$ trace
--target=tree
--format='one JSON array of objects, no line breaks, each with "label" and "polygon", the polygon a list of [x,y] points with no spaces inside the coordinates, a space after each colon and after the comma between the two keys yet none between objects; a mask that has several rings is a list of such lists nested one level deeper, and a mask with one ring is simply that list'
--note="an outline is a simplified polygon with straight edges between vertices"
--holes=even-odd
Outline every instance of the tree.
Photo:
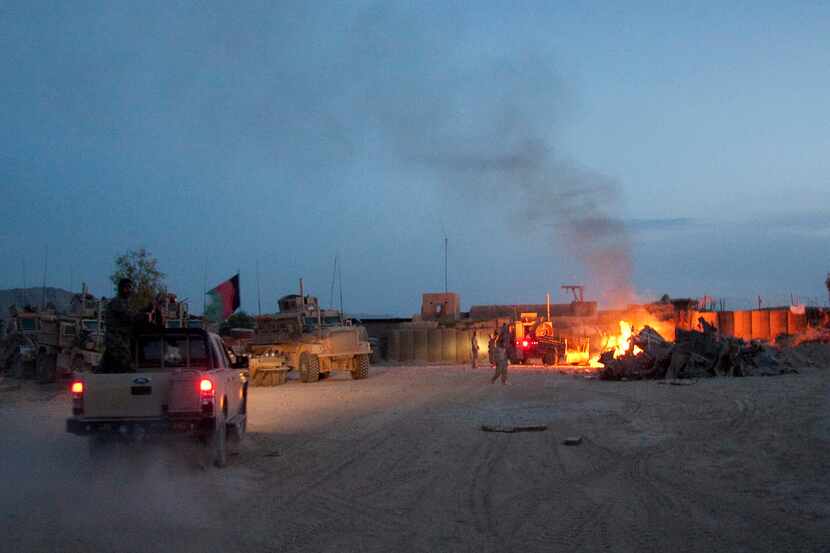
[{"label": "tree", "polygon": [[232,315],[220,325],[220,334],[225,335],[229,333],[231,328],[239,328],[254,329],[256,326],[256,322],[255,318],[243,310],[240,310]]},{"label": "tree", "polygon": [[117,294],[118,281],[123,278],[130,278],[133,282],[133,294],[130,301],[131,308],[140,309],[151,303],[159,293],[166,292],[165,275],[158,268],[158,261],[151,253],[144,248],[136,250],[129,250],[124,254],[117,256],[115,260],[115,270],[110,277]]}]

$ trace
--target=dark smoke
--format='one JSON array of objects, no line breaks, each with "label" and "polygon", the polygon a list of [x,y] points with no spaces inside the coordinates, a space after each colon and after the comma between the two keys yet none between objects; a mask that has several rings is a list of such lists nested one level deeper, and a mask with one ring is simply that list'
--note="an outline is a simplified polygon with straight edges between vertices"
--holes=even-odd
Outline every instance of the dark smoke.
[{"label": "dark smoke", "polygon": [[[378,125],[387,147],[398,157],[427,171],[443,188],[461,190],[463,197],[484,199],[481,208],[494,205],[507,216],[519,214],[530,228],[545,227],[588,272],[589,295],[608,303],[622,304],[631,299],[631,248],[628,232],[620,216],[620,188],[615,180],[572,163],[556,153],[556,131],[561,125],[560,116],[569,113],[567,89],[553,70],[553,56],[532,44],[480,58],[454,55],[458,51],[476,51],[478,37],[460,38],[456,28],[465,28],[465,18],[457,14],[448,20],[435,13],[410,17],[385,7],[360,20],[358,46],[354,49],[356,87],[368,121]],[[525,232],[528,227],[510,225]]]},{"label": "dark smoke", "polygon": [[557,159],[547,146],[537,141],[527,141],[528,146],[519,151],[484,154],[461,153],[455,156],[445,153],[420,160],[437,171],[452,173],[449,180],[462,186],[479,186],[484,182],[494,183],[490,191],[506,190],[508,198],[518,190],[524,219],[531,227],[540,224],[550,227],[559,241],[566,247],[567,251],[583,264],[596,293],[604,303],[621,305],[633,300],[631,250],[628,231],[623,221],[615,212],[619,210],[620,196],[616,182],[612,179]]}]

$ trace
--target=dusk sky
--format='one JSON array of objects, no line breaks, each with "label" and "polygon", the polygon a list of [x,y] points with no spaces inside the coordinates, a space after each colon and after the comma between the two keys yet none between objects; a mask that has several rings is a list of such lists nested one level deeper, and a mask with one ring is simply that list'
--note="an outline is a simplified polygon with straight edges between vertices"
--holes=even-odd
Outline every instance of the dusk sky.
[{"label": "dusk sky", "polygon": [[460,294],[463,308],[482,303],[543,302],[547,290],[562,302],[561,283],[585,283],[588,297],[606,302],[655,299],[661,295],[726,297],[736,308],[760,294],[772,303],[788,302],[791,294],[824,305],[830,259],[830,2],[699,2],[564,3],[469,0],[465,2],[0,2],[0,289],[22,286],[40,284],[48,244],[47,284],[66,288],[87,282],[95,294],[112,295],[109,276],[116,254],[143,246],[157,256],[170,288],[201,312],[205,265],[209,288],[240,270],[243,309],[257,311],[256,267],[259,263],[263,310],[272,311],[278,296],[296,291],[298,278],[328,306],[334,255],[341,259],[345,308],[352,312],[410,315],[419,309],[421,292],[444,290],[443,236],[449,240],[449,289]]}]

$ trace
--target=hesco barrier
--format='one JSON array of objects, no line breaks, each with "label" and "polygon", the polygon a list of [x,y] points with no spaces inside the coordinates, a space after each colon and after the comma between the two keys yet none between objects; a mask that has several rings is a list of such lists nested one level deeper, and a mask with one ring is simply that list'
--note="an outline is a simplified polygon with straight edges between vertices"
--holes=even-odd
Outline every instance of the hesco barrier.
[{"label": "hesco barrier", "polygon": [[442,329],[442,351],[441,362],[454,363],[456,356],[457,342],[456,331],[453,329]]},{"label": "hesco barrier", "polygon": [[472,332],[467,330],[454,331],[455,332],[456,354],[456,363],[468,363],[470,360],[470,345]]},{"label": "hesco barrier", "polygon": [[414,359],[414,336],[412,330],[401,330],[400,339],[400,356],[399,360],[402,362],[410,361]]},{"label": "hesco barrier", "polygon": [[430,329],[428,332],[428,360],[432,363],[436,363],[441,361],[443,341],[442,329]]},{"label": "hesco barrier", "polygon": [[[444,329],[403,328],[391,331],[389,336],[387,361],[405,363],[469,363],[471,355],[471,340],[472,332],[468,330]],[[478,331],[479,354],[480,359],[486,359],[487,353],[487,329]]]},{"label": "hesco barrier", "polygon": [[424,363],[428,362],[428,333],[427,329],[414,329],[413,332],[414,354],[414,360],[420,363]]},{"label": "hesco barrier", "polygon": [[400,338],[401,330],[392,330],[389,335],[388,348],[388,360],[394,362],[401,362],[400,353]]},{"label": "hesco barrier", "polygon": [[775,310],[769,312],[769,329],[771,338],[774,339],[783,334],[785,335],[789,333],[787,325],[789,310]]},{"label": "hesco barrier", "polygon": [[702,330],[699,321],[700,317],[719,330],[722,335],[737,337],[747,341],[756,340],[773,341],[782,335],[793,335],[804,331],[807,326],[806,315],[793,313],[789,308],[715,312],[687,312],[687,323],[691,329]]}]

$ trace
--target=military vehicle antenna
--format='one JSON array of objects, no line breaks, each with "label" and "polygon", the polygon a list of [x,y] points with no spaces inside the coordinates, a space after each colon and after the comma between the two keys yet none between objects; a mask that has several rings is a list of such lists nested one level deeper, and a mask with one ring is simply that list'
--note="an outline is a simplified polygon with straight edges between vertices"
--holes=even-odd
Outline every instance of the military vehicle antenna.
[{"label": "military vehicle antenna", "polygon": [[339,290],[340,318],[342,323],[344,316],[343,296],[342,283],[342,273],[341,268],[342,268],[341,264],[338,264],[338,272]]},{"label": "military vehicle antenna", "polygon": [[45,248],[44,265],[43,277],[42,286],[42,298],[41,309],[45,309],[47,304],[46,291],[47,274],[48,266],[48,243]]},{"label": "military vehicle antenna", "polygon": [[330,290],[330,298],[329,307],[332,308],[334,307],[334,294],[337,272],[337,263],[338,259],[336,254],[334,260],[333,267],[333,271]]}]

